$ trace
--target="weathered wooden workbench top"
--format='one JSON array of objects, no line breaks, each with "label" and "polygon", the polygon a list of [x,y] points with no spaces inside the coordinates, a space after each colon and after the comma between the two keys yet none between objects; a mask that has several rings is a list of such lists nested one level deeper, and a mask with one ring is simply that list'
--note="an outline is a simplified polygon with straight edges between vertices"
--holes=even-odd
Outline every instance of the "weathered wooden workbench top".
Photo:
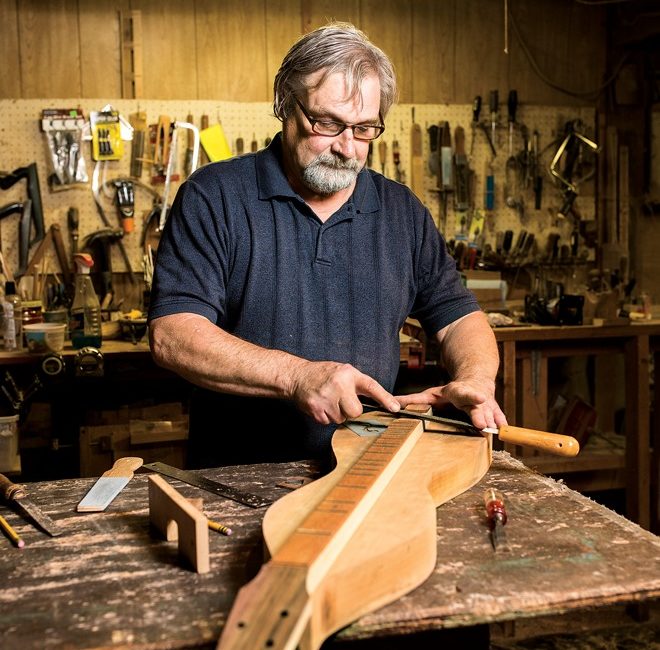
[{"label": "weathered wooden workbench top", "polygon": [[[48,538],[3,505],[0,510],[26,542],[25,548],[16,550],[6,538],[0,538],[0,645],[4,650],[62,648],[81,649],[122,647],[164,649],[214,646],[238,588],[255,572],[261,559],[260,523],[266,509],[254,510],[168,478],[185,497],[203,497],[206,515],[234,528],[231,538],[210,532],[211,571],[200,576],[180,564],[175,543],[164,542],[149,531],[147,475],[138,473],[104,513],[76,514],[75,506],[94,482],[92,478],[28,484],[31,498],[65,529],[62,537]],[[438,564],[428,581],[400,600],[368,615],[338,634],[337,641],[388,636],[406,632],[474,625],[534,615],[558,613],[579,608],[642,600],[660,596],[660,538],[549,478],[536,474],[504,452],[496,452],[489,472],[480,484],[438,508]],[[221,468],[201,471],[203,475],[247,490],[278,498],[289,491],[276,485],[286,478],[315,475],[314,466],[305,462]],[[494,554],[490,545],[482,498],[486,486],[496,486],[506,495],[509,519],[507,531],[511,549],[508,554]]]}]

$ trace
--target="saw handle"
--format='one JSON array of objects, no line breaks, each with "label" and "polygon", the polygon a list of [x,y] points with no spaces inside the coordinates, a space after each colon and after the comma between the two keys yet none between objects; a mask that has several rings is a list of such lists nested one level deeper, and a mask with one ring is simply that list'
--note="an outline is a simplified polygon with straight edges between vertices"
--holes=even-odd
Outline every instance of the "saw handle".
[{"label": "saw handle", "polygon": [[499,438],[502,442],[530,447],[556,455],[569,457],[573,457],[577,455],[580,449],[578,441],[573,437],[565,435],[506,425],[499,428]]}]

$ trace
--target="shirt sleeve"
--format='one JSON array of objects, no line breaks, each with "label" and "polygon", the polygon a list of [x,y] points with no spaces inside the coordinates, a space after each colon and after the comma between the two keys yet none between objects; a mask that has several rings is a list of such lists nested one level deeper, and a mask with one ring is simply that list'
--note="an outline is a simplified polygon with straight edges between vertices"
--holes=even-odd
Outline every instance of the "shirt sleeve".
[{"label": "shirt sleeve", "polygon": [[447,250],[445,241],[439,232],[427,209],[425,209],[418,232],[417,292],[411,315],[420,321],[427,335],[432,336],[441,329],[467,314],[478,311],[480,307],[473,293],[466,287],[453,259]]},{"label": "shirt sleeve", "polygon": [[[208,189],[203,188],[198,175],[182,184],[173,203],[156,252],[155,267],[150,299],[149,319],[177,313],[196,313],[218,324],[223,318],[226,301],[226,283],[228,263],[227,227],[221,196],[212,196]],[[217,184],[212,187],[214,192],[221,194]]]}]

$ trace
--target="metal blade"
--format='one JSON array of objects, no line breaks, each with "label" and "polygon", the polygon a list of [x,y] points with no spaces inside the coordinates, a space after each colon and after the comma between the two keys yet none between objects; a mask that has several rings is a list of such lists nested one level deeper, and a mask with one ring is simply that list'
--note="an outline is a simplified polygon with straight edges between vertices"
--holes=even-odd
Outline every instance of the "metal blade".
[{"label": "metal blade", "polygon": [[498,428],[485,428],[481,430],[466,422],[449,418],[437,416],[421,414],[410,411],[402,410],[395,413],[387,411],[379,407],[361,403],[365,411],[382,413],[387,416],[396,418],[400,417],[416,419],[459,427],[464,430],[474,433],[482,432],[485,433],[498,434]]},{"label": "metal blade", "polygon": [[96,482],[83,499],[79,503],[77,507],[77,512],[99,512],[105,510],[108,506],[127,484],[130,480],[130,477],[101,477]]},{"label": "metal blade", "polygon": [[143,465],[143,467],[164,475],[203,489],[222,497],[230,499],[247,506],[257,508],[269,505],[274,501],[264,497],[237,489],[222,483],[216,482],[194,473],[176,468],[160,462],[155,462]]},{"label": "metal blade", "polygon": [[20,499],[16,498],[12,500],[20,511],[22,515],[26,515],[30,519],[40,528],[49,535],[54,537],[62,534],[63,532],[53,520],[39,508],[29,500],[24,497]]}]

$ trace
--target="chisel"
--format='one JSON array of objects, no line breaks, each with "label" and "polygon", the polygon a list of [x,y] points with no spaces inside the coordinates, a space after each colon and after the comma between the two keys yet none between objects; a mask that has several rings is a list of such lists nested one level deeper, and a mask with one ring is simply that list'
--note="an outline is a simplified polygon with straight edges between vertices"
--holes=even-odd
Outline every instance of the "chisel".
[{"label": "chisel", "polygon": [[0,495],[9,503],[15,504],[21,515],[33,521],[40,528],[49,535],[54,537],[62,534],[61,530],[54,521],[32,502],[27,498],[27,494],[24,486],[15,484],[3,474],[0,474]]},{"label": "chisel", "polygon": [[424,173],[423,150],[422,133],[421,126],[414,121],[414,107],[413,110],[413,123],[411,129],[411,189],[423,203],[425,199],[424,186]]},{"label": "chisel", "polygon": [[491,121],[491,142],[494,153],[496,150],[496,133],[498,122],[499,99],[497,89],[490,92],[489,104]]},{"label": "chisel", "polygon": [[469,433],[483,433],[497,435],[502,442],[524,446],[542,450],[555,455],[571,457],[577,455],[579,451],[579,444],[575,437],[507,425],[497,428],[488,427],[481,430],[477,429],[474,425],[458,420],[437,416],[420,414],[415,412],[403,410],[396,413],[385,411],[379,407],[361,403],[365,412],[379,411],[385,415],[396,418],[409,418],[458,427]]},{"label": "chisel", "polygon": [[494,488],[488,487],[484,494],[484,502],[491,535],[491,543],[495,551],[506,551],[510,550],[508,544],[504,527],[507,521],[507,515],[502,494]]}]

